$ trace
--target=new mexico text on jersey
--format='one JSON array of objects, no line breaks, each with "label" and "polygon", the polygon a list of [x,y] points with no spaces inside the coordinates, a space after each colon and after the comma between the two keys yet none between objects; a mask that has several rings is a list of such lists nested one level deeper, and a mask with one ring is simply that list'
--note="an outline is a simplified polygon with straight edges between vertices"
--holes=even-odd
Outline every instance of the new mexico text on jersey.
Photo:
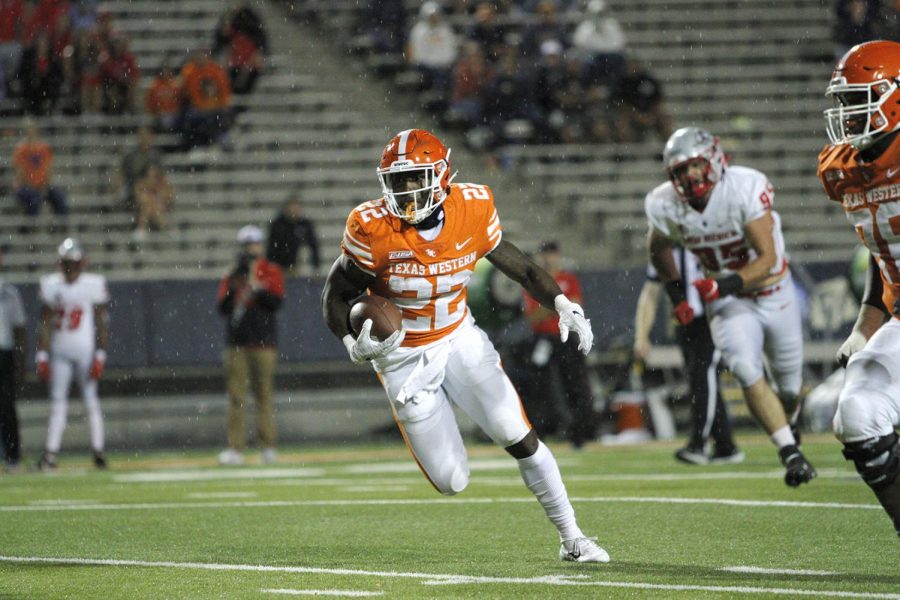
[{"label": "new mexico text on jersey", "polygon": [[489,253],[498,245],[503,235],[491,190],[485,185],[464,183],[451,185],[449,194],[444,203],[445,219],[442,230],[433,241],[421,237],[415,227],[389,215],[383,198],[364,203],[354,209],[348,219],[342,242],[342,251],[351,258],[358,267],[376,278],[370,288],[372,292],[391,300],[401,309],[406,333],[403,346],[420,346],[442,338],[457,328],[467,314],[466,287],[477,260]]}]

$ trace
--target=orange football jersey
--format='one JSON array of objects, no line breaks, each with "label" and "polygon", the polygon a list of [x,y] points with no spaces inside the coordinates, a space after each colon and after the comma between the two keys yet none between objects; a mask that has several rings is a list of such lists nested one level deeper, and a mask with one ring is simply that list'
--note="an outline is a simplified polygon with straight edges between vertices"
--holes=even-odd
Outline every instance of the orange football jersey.
[{"label": "orange football jersey", "polygon": [[884,284],[883,303],[888,310],[892,310],[895,302],[900,295],[900,272],[897,262],[900,257],[900,136],[899,135],[876,161],[867,163],[860,160],[858,151],[848,144],[827,145],[819,155],[818,175],[829,197],[833,200],[841,203],[848,219],[854,227],[859,237],[875,258],[879,266]]},{"label": "orange football jersey", "polygon": [[348,218],[342,242],[342,251],[352,259],[359,268],[375,276],[370,292],[390,299],[401,311],[407,333],[402,346],[419,346],[438,340],[456,329],[467,315],[466,287],[477,260],[495,249],[502,237],[502,230],[491,190],[485,185],[465,183],[451,185],[449,195],[443,204],[445,215],[442,229],[433,241],[425,240],[413,226],[389,214],[382,199],[366,202],[355,208]]}]

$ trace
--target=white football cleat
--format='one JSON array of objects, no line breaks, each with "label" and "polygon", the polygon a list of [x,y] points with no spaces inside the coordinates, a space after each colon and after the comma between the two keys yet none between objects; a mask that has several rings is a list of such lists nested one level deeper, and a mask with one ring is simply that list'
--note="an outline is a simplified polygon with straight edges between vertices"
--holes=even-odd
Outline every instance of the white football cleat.
[{"label": "white football cleat", "polygon": [[584,563],[608,563],[610,560],[609,554],[596,543],[596,537],[582,537],[576,539],[562,542],[559,553],[560,560],[564,561]]},{"label": "white football cleat", "polygon": [[229,448],[218,454],[218,464],[225,466],[236,466],[244,464],[244,458],[241,452],[231,448]]},{"label": "white football cleat", "polygon": [[276,448],[268,447],[263,450],[261,454],[261,460],[263,464],[272,464],[276,462],[278,458],[278,454]]}]

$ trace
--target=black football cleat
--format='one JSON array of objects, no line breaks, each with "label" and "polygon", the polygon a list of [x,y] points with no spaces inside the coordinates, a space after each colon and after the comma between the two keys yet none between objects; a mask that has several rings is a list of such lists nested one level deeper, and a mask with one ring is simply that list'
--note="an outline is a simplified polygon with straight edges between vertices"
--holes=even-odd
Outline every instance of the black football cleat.
[{"label": "black football cleat", "polygon": [[94,452],[93,462],[96,468],[100,470],[104,470],[108,468],[106,460],[102,452]]},{"label": "black football cleat", "polygon": [[797,487],[804,483],[807,483],[817,476],[815,469],[805,457],[796,445],[790,445],[784,447],[779,450],[779,454],[782,464],[786,467],[785,482],[789,487]]}]

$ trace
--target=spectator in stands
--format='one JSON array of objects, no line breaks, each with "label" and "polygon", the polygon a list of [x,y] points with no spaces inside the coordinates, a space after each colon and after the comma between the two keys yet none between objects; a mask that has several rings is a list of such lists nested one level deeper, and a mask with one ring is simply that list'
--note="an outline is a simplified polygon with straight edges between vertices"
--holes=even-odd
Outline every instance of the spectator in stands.
[{"label": "spectator in stands", "polygon": [[148,230],[160,231],[166,229],[168,225],[168,216],[174,204],[175,198],[174,190],[168,181],[164,172],[159,165],[151,164],[144,175],[134,184],[134,197],[137,210],[136,217],[136,226],[132,237],[137,241],[143,241]]},{"label": "spectator in stands", "polygon": [[[2,444],[5,462],[4,469],[7,473],[21,471],[21,453],[16,402],[19,388],[24,382],[25,371],[26,317],[21,296],[17,288],[5,282],[0,277],[0,444]],[[2,271],[5,248],[0,245],[0,271]]]},{"label": "spectator in stands", "polygon": [[565,27],[558,21],[556,3],[552,0],[544,0],[539,2],[535,10],[539,18],[538,22],[526,27],[522,35],[521,48],[524,56],[534,58],[541,56],[541,46],[548,41],[555,41],[564,47],[569,37],[566,32]]},{"label": "spectator in stands", "polygon": [[34,44],[25,49],[22,56],[19,74],[26,111],[34,115],[44,115],[52,113],[60,97],[63,80],[63,74],[62,63],[52,54],[48,33],[42,32],[37,34]]},{"label": "spectator in stands", "polygon": [[360,24],[372,41],[375,50],[379,53],[401,54],[405,47],[405,39],[408,29],[406,22],[406,9],[403,0],[364,0]]},{"label": "spectator in stands", "polygon": [[485,111],[486,119],[493,131],[495,143],[506,143],[513,139],[525,139],[530,137],[534,130],[530,124],[539,119],[532,92],[534,75],[519,58],[517,49],[510,47],[499,59],[496,71],[486,91],[486,102]]},{"label": "spectator in stands", "polygon": [[74,0],[71,4],[69,15],[70,23],[73,34],[77,35],[84,31],[92,33],[98,26],[97,6],[95,0]]},{"label": "spectator in stands", "polygon": [[171,66],[170,58],[164,61],[159,73],[153,80],[146,94],[145,103],[146,113],[153,118],[153,129],[158,133],[178,131],[179,126],[179,119],[184,98],[182,86]]},{"label": "spectator in stands", "polygon": [[262,461],[268,463],[276,461],[276,429],[272,393],[275,366],[277,357],[276,342],[276,313],[282,303],[284,295],[284,279],[280,268],[262,257],[263,247],[263,232],[255,225],[247,225],[238,232],[238,242],[241,247],[236,266],[220,283],[217,302],[220,313],[227,318],[225,364],[229,401],[227,414],[228,448],[219,454],[218,461],[225,465],[238,465],[244,462],[243,451],[246,445],[246,434],[244,426],[244,407],[247,385],[251,385],[256,401],[259,440],[263,448]]},{"label": "spectator in stands", "polygon": [[562,96],[562,91],[567,88],[567,73],[564,66],[562,45],[556,40],[547,40],[542,44],[540,49],[541,57],[537,67],[535,89],[535,99],[536,107],[540,112],[539,128],[541,132],[542,139],[549,142],[558,141],[560,130],[564,124],[565,118],[560,100]]},{"label": "spectator in stands", "polygon": [[44,200],[49,203],[56,214],[63,215],[69,213],[65,196],[59,188],[51,185],[53,155],[51,147],[41,139],[34,121],[27,119],[24,128],[24,138],[15,148],[13,158],[15,173],[14,185],[17,199],[22,204],[25,214],[35,216],[40,213]]},{"label": "spectator in stands", "polygon": [[191,61],[184,66],[181,73],[182,83],[188,104],[185,113],[183,127],[185,150],[200,145],[208,145],[217,142],[227,146],[227,133],[232,121],[230,82],[224,69],[211,58],[209,51],[202,50],[196,53]]},{"label": "spectator in stands", "polygon": [[641,141],[648,131],[653,131],[662,140],[667,140],[672,130],[671,119],[664,107],[661,84],[637,60],[629,59],[626,63],[626,71],[620,80],[614,93],[612,102],[616,109],[616,136],[619,142]]},{"label": "spectator in stands", "polygon": [[11,84],[18,74],[23,49],[20,40],[21,33],[24,26],[24,11],[23,0],[0,0],[0,97],[4,97],[12,92]]},{"label": "spectator in stands", "polygon": [[474,14],[474,24],[469,27],[466,37],[478,43],[481,48],[483,55],[487,57],[492,61],[498,57],[506,43],[506,28],[497,22],[497,11],[494,4],[490,2],[479,2],[476,6]]},{"label": "spectator in stands", "polygon": [[99,58],[100,52],[98,45],[94,37],[90,32],[83,30],[76,36],[73,46],[67,48],[64,54],[64,63],[65,76],[75,108],[75,112],[83,114],[95,114],[100,112],[102,100],[102,85]]},{"label": "spectator in stands", "polygon": [[117,179],[117,185],[123,206],[128,210],[134,210],[137,206],[135,200],[135,186],[147,173],[151,166],[162,167],[162,157],[160,153],[154,146],[155,138],[153,131],[145,126],[137,131],[137,144],[124,154],[121,161]]},{"label": "spectator in stands", "polygon": [[298,269],[298,253],[301,247],[306,246],[309,252],[309,262],[313,275],[318,276],[320,272],[320,258],[318,237],[316,231],[315,224],[308,218],[303,215],[303,208],[300,198],[296,195],[292,195],[286,201],[277,217],[272,221],[269,232],[267,254],[268,259],[279,266],[286,272],[297,275]]},{"label": "spectator in stands", "polygon": [[[576,449],[595,436],[596,420],[593,409],[593,402],[584,355],[578,349],[578,341],[571,338],[565,343],[560,340],[559,317],[555,311],[545,308],[536,300],[525,293],[525,316],[534,334],[534,345],[531,356],[535,387],[531,394],[526,394],[530,404],[526,409],[538,435],[554,433],[558,429],[561,418],[554,402],[556,395],[553,383],[559,381],[569,413],[567,438]],[[575,274],[562,269],[562,256],[558,242],[550,240],[540,243],[537,261],[556,280],[566,297],[577,303],[582,303],[582,292],[580,282]]]},{"label": "spectator in stands", "polygon": [[610,14],[605,0],[590,0],[587,9],[587,18],[577,26],[572,37],[573,46],[583,53],[588,66],[590,80],[614,86],[623,71],[625,62],[624,54],[626,43],[626,37],[618,20]]},{"label": "spectator in stands", "polygon": [[452,28],[443,17],[439,5],[434,0],[422,3],[419,13],[419,18],[410,33],[406,56],[410,65],[421,73],[425,89],[433,89],[443,94],[449,90],[452,76],[452,69],[458,55],[458,40]]},{"label": "spectator in stands", "polygon": [[99,57],[99,63],[103,96],[103,110],[108,114],[114,114],[133,113],[135,108],[135,100],[140,74],[136,59],[129,49],[129,43],[126,37],[118,37],[113,39],[110,47],[106,50],[102,51]]},{"label": "spectator in stands", "polygon": [[880,39],[884,23],[880,0],[837,0],[835,6],[836,20],[834,26],[835,53],[838,60],[851,48],[860,43]]},{"label": "spectator in stands", "polygon": [[450,108],[450,120],[463,124],[466,128],[483,122],[485,95],[492,78],[492,70],[485,59],[480,47],[474,43],[466,43],[463,48],[463,54],[454,71],[454,83]]},{"label": "spectator in stands", "polygon": [[263,68],[268,48],[267,33],[260,17],[246,2],[229,10],[222,16],[216,29],[212,53],[215,57],[221,51],[227,48],[230,83],[235,94],[246,94],[251,92]]}]

